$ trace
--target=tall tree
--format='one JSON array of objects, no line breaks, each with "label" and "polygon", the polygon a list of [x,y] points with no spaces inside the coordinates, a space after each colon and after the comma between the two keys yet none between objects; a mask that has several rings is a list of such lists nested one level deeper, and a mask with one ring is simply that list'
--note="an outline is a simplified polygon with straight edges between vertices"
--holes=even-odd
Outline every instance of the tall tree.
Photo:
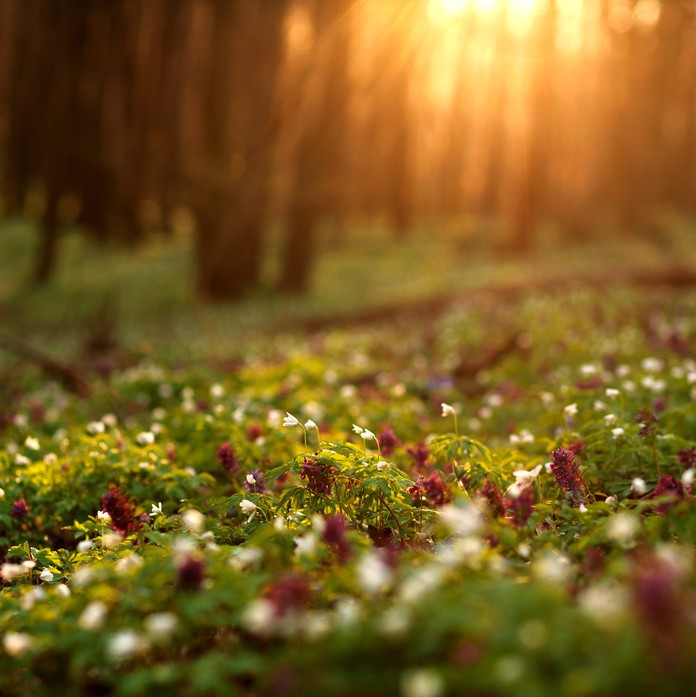
[{"label": "tall tree", "polygon": [[197,178],[195,198],[198,219],[197,256],[197,288],[200,295],[210,299],[236,299],[256,287],[259,282],[268,210],[269,186],[276,132],[279,126],[279,115],[276,108],[277,82],[283,55],[286,0],[265,1],[251,0],[213,0],[214,19],[208,65],[205,121],[208,134],[203,170]]},{"label": "tall tree", "polygon": [[284,241],[281,274],[279,285],[280,291],[292,294],[301,293],[307,290],[315,253],[318,227],[334,206],[344,184],[342,179],[345,169],[345,141],[348,125],[348,68],[351,24],[349,12],[354,0],[314,0],[311,6],[315,38],[312,50],[311,70],[307,75],[296,155],[294,179],[286,214],[287,229]]}]

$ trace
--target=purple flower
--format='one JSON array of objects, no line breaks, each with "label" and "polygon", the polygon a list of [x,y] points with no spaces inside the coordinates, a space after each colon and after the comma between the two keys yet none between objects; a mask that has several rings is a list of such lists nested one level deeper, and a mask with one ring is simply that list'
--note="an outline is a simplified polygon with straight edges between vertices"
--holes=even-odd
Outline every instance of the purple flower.
[{"label": "purple flower", "polygon": [[112,529],[124,536],[131,534],[137,531],[141,526],[140,520],[136,515],[136,508],[130,497],[123,493],[118,486],[114,486],[101,498],[102,510],[108,513],[111,517],[111,523]]},{"label": "purple flower", "polygon": [[490,479],[486,479],[483,487],[478,493],[486,501],[489,508],[494,517],[500,517],[504,515],[505,511],[505,503],[502,494],[498,488]]},{"label": "purple flower", "polygon": [[406,490],[413,496],[414,505],[421,505],[424,499],[429,504],[436,507],[442,506],[451,500],[451,496],[441,476],[439,471],[434,471],[426,479],[422,475],[416,480],[415,484]]},{"label": "purple flower", "polygon": [[266,596],[273,605],[277,616],[283,616],[292,610],[299,609],[307,603],[311,595],[311,590],[307,579],[302,575],[295,573],[290,573],[283,576],[267,590]]},{"label": "purple flower", "polygon": [[535,498],[534,489],[530,484],[522,487],[517,496],[506,498],[506,508],[508,512],[507,518],[518,528],[524,527],[527,523],[534,509],[534,502]]},{"label": "purple flower", "polygon": [[217,448],[217,457],[222,467],[230,476],[234,476],[239,466],[235,452],[229,441],[227,441]]},{"label": "purple flower", "polygon": [[306,457],[301,466],[301,470],[300,477],[307,480],[307,489],[312,493],[324,495],[330,495],[333,481],[333,468],[329,465]]},{"label": "purple flower", "polygon": [[12,507],[11,516],[16,519],[20,520],[27,516],[29,512],[29,508],[24,498],[20,498],[20,499],[14,502]]},{"label": "purple flower", "polygon": [[575,460],[575,454],[572,450],[560,447],[552,452],[550,469],[558,486],[575,497],[581,495],[581,490],[583,483],[578,464]]},{"label": "purple flower", "polygon": [[177,587],[183,590],[190,591],[199,591],[205,578],[205,564],[200,560],[190,556],[177,566]]},{"label": "purple flower", "polygon": [[421,469],[425,468],[427,466],[430,455],[428,448],[422,442],[413,447],[407,447],[407,451],[412,456],[417,467]]},{"label": "purple flower", "polygon": [[634,418],[634,422],[638,423],[641,427],[638,435],[647,436],[653,435],[655,431],[655,425],[658,421],[658,420],[653,411],[648,407],[644,406],[639,409],[638,413]]},{"label": "purple flower", "polygon": [[391,456],[397,446],[401,445],[401,441],[396,436],[391,426],[386,426],[381,432],[378,437],[378,441],[382,456],[387,457]]},{"label": "purple flower", "polygon": [[254,469],[246,475],[244,485],[245,490],[250,493],[267,493],[268,491],[266,484],[264,473],[258,469]]},{"label": "purple flower", "polygon": [[684,498],[685,494],[683,484],[671,475],[661,475],[654,490],[650,493],[650,498],[664,498],[668,497],[670,499],[656,506],[659,513],[664,513],[679,500]]},{"label": "purple flower", "polygon": [[336,514],[327,517],[325,520],[325,526],[323,534],[323,539],[336,553],[339,563],[344,564],[352,554],[353,550],[348,541],[346,536],[347,526],[345,517],[341,514]]},{"label": "purple flower", "polygon": [[693,468],[696,468],[696,447],[692,447],[688,449],[683,449],[679,451],[678,456],[678,461],[684,468],[686,470]]}]

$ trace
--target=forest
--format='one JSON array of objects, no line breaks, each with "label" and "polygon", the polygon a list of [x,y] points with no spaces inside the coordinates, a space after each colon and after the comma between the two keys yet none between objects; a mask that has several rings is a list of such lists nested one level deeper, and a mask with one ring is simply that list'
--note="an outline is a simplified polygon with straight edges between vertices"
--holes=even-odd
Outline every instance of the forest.
[{"label": "forest", "polygon": [[693,691],[696,626],[696,8],[695,0],[0,0],[0,696],[229,697],[557,697],[680,697]]}]

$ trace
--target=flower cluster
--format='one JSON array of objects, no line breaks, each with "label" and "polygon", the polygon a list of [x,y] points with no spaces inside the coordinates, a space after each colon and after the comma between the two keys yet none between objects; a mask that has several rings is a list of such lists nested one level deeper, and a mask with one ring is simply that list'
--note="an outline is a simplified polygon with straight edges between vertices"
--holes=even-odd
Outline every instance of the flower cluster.
[{"label": "flower cluster", "polygon": [[553,451],[551,457],[550,471],[554,476],[555,480],[559,487],[570,494],[574,498],[581,496],[584,485],[575,453],[568,448],[561,447]]},{"label": "flower cluster", "polygon": [[307,489],[313,493],[327,496],[331,494],[333,479],[333,468],[329,465],[312,458],[305,457],[301,467],[300,477],[307,480]]}]

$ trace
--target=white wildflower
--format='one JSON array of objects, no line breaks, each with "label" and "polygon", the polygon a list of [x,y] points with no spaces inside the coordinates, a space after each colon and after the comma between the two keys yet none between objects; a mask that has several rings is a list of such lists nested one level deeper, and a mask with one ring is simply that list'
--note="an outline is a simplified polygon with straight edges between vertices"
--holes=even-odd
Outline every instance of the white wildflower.
[{"label": "white wildflower", "polygon": [[419,669],[410,672],[403,676],[401,683],[401,691],[402,697],[439,697],[444,694],[445,688],[444,681],[436,671],[428,669]]},{"label": "white wildflower", "polygon": [[311,419],[309,419],[305,422],[304,427],[307,430],[315,429],[318,430],[317,424]]},{"label": "white wildflower", "polygon": [[664,363],[662,360],[652,357],[648,357],[642,360],[641,365],[644,371],[651,373],[657,373],[661,372],[664,368]]},{"label": "white wildflower", "polygon": [[606,426],[609,427],[614,426],[617,422],[617,418],[615,414],[610,413],[604,416],[604,421]]},{"label": "white wildflower", "polygon": [[24,445],[27,449],[38,451],[40,448],[40,444],[38,438],[32,436],[28,436],[24,441]]},{"label": "white wildflower", "polygon": [[60,583],[54,586],[56,594],[62,597],[69,597],[71,594],[70,588],[64,583]]},{"label": "white wildflower", "polygon": [[283,427],[292,427],[300,425],[300,421],[296,417],[292,415],[288,412],[286,412],[286,415],[283,420]]},{"label": "white wildflower", "polygon": [[145,621],[145,629],[148,635],[154,638],[159,639],[169,638],[175,631],[179,623],[177,616],[173,613],[169,612],[162,612],[148,616]]},{"label": "white wildflower", "polygon": [[48,583],[53,581],[54,580],[54,576],[52,572],[47,568],[44,568],[41,573],[39,577],[42,582]]},{"label": "white wildflower", "polygon": [[625,434],[624,428],[620,427],[614,427],[611,432],[614,439],[618,439],[622,438]]},{"label": "white wildflower", "polygon": [[131,657],[136,654],[141,652],[145,647],[145,643],[142,637],[137,632],[127,629],[115,633],[110,639],[107,648],[109,654],[115,660],[123,660]]},{"label": "white wildflower", "polygon": [[318,539],[316,535],[312,533],[308,533],[302,536],[296,537],[294,541],[297,549],[295,551],[298,556],[311,556],[316,552],[318,541]]},{"label": "white wildflower", "polygon": [[626,512],[620,512],[610,518],[607,524],[607,536],[611,539],[617,542],[622,543],[630,541],[637,534],[639,526],[637,517],[634,514]]},{"label": "white wildflower", "polygon": [[97,512],[97,519],[101,522],[107,522],[111,520],[111,516],[108,512],[101,510]]},{"label": "white wildflower", "polygon": [[101,421],[92,421],[86,426],[86,430],[88,434],[93,435],[97,435],[105,433],[105,424]]},{"label": "white wildflower", "polygon": [[94,545],[93,541],[89,539],[81,540],[77,545],[77,552],[85,552],[91,550]]},{"label": "white wildflower", "polygon": [[482,524],[481,516],[479,510],[471,503],[462,505],[449,504],[444,506],[439,510],[441,520],[453,536],[465,537],[476,534],[481,528]]},{"label": "white wildflower", "polygon": [[632,493],[639,496],[645,494],[647,490],[647,486],[645,480],[639,477],[633,479],[631,485],[631,489]]},{"label": "white wildflower", "polygon": [[155,518],[159,516],[164,514],[162,506],[162,501],[157,504],[152,504],[151,508],[150,517]]},{"label": "white wildflower", "polygon": [[103,601],[91,601],[84,609],[78,619],[78,626],[82,629],[88,631],[95,631],[99,629],[103,626],[107,613],[107,607]]},{"label": "white wildflower", "polygon": [[154,444],[155,440],[155,434],[151,431],[144,431],[136,435],[136,441],[139,445],[143,446],[150,445]]},{"label": "white wildflower", "polygon": [[696,473],[694,468],[688,468],[683,474],[681,478],[682,485],[686,488],[691,486],[694,481],[694,476]]},{"label": "white wildflower", "polygon": [[195,509],[187,509],[182,514],[182,519],[187,528],[193,532],[196,533],[201,531],[203,526],[205,516],[199,511]]},{"label": "white wildflower", "polygon": [[564,407],[564,414],[567,419],[570,419],[577,415],[578,409],[577,403],[573,403]]},{"label": "white wildflower", "polygon": [[389,463],[385,461],[379,461],[376,466],[379,471],[383,471],[385,469],[389,466]]},{"label": "white wildflower", "polygon": [[392,572],[388,565],[375,553],[369,552],[362,556],[358,565],[357,572],[358,580],[364,592],[371,594],[377,594],[387,587],[391,580]]},{"label": "white wildflower", "polygon": [[443,402],[441,404],[441,408],[442,412],[441,413],[442,417],[453,416],[457,414],[456,410],[453,406]]},{"label": "white wildflower", "polygon": [[615,388],[606,388],[605,393],[606,396],[612,398],[618,397],[620,394],[620,390],[619,390]]},{"label": "white wildflower", "polygon": [[29,634],[18,632],[8,632],[3,637],[3,647],[6,653],[11,656],[14,657],[20,656],[30,650],[33,644],[34,640]]},{"label": "white wildflower", "polygon": [[0,568],[0,576],[5,581],[9,582],[23,575],[27,572],[27,569],[20,564],[8,563],[4,563]]},{"label": "white wildflower", "polygon": [[225,392],[224,388],[221,384],[215,383],[211,385],[209,392],[210,392],[210,396],[214,399],[219,399],[223,397]]}]

